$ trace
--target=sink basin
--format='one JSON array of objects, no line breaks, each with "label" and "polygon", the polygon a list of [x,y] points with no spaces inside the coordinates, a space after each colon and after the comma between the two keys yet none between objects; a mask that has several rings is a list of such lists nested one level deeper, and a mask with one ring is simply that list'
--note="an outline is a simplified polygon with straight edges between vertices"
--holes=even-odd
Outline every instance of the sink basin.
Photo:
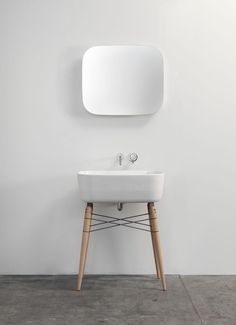
[{"label": "sink basin", "polygon": [[160,200],[162,195],[164,182],[164,173],[157,171],[132,171],[128,170],[112,171],[105,171],[92,170],[88,171],[80,171],[78,174],[78,180],[80,196],[81,199],[87,202],[112,202],[116,203],[121,202],[156,202]]}]

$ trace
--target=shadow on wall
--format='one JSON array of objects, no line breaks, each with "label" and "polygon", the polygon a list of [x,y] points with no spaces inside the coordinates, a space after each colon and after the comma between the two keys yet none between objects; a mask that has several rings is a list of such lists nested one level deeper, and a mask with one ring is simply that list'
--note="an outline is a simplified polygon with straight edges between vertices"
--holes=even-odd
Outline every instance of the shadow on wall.
[{"label": "shadow on wall", "polygon": [[[83,219],[85,204],[79,200],[77,184],[72,189],[71,185],[75,179],[73,175],[73,180],[69,177],[20,183],[9,186],[1,186],[0,191],[0,258],[1,262],[0,269],[0,274],[59,274],[74,273],[78,271],[80,246],[82,233]],[[119,240],[119,232],[113,233],[109,233],[99,235],[95,244],[100,248],[100,252],[105,250],[111,264],[116,265],[122,265],[123,261],[123,255],[119,252],[115,243]],[[114,204],[103,205],[99,204],[96,207],[96,211],[102,211],[106,214],[114,213],[119,214],[116,210]],[[92,264],[99,263],[99,258],[93,258]]]},{"label": "shadow on wall", "polygon": [[151,115],[129,116],[118,116],[114,117],[110,116],[104,116],[94,115],[90,113],[84,108],[82,100],[82,59],[83,55],[89,46],[81,48],[69,48],[62,55],[59,61],[59,105],[61,105],[61,109],[72,118],[78,120],[79,124],[83,123],[90,126],[116,128],[118,129],[126,127],[138,127],[147,124],[153,116]]},{"label": "shadow on wall", "polygon": [[10,186],[2,186],[0,189],[1,199],[0,240],[1,268],[0,273],[45,273],[59,272],[62,267],[70,269],[75,265],[74,251],[78,247],[79,239],[76,235],[80,229],[78,214],[81,210],[79,201],[77,188],[71,188],[71,177],[54,179],[42,180],[31,182],[23,182]]}]

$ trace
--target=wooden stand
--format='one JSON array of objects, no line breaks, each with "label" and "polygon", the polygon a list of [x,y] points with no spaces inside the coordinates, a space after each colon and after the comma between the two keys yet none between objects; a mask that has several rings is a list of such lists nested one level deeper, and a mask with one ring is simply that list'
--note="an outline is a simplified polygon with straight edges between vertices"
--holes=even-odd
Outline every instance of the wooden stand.
[{"label": "wooden stand", "polygon": [[[101,228],[97,230],[107,229],[111,227],[120,226],[125,226],[141,230],[150,231],[151,235],[154,257],[156,268],[157,277],[161,280],[162,289],[165,291],[166,289],[166,285],[164,273],[163,268],[162,254],[160,245],[159,230],[158,225],[157,214],[155,206],[153,202],[147,203],[148,213],[149,219],[142,220],[140,222],[134,221],[130,221],[130,218],[146,215],[144,214],[122,218],[121,219],[108,216],[101,215],[95,214],[94,215],[102,217],[111,218],[112,220],[99,223],[104,224],[109,223],[113,225]],[[80,261],[77,286],[77,290],[81,289],[82,282],[84,273],[89,241],[90,232],[95,230],[91,230],[92,223],[93,207],[93,203],[87,203],[85,211],[83,230],[82,240],[81,244]],[[142,222],[146,220],[149,220],[149,230],[138,228],[134,226],[130,226],[130,224],[134,223],[139,225],[148,226]],[[115,223],[119,220],[123,221],[123,223]]]},{"label": "wooden stand", "polygon": [[154,203],[148,203],[148,209],[151,232],[151,233],[153,248],[154,257],[156,266],[157,277],[161,279],[162,288],[165,292],[166,289],[166,283],[163,268],[163,262],[161,249],[158,225],[156,207],[155,209]]},{"label": "wooden stand", "polygon": [[90,232],[90,230],[92,218],[93,204],[91,203],[87,203],[87,206],[85,210],[84,223],[83,228],[83,232],[81,246],[80,259],[80,263],[78,277],[77,286],[77,290],[79,290],[81,289],[82,281],[84,273],[85,266],[88,248]]}]

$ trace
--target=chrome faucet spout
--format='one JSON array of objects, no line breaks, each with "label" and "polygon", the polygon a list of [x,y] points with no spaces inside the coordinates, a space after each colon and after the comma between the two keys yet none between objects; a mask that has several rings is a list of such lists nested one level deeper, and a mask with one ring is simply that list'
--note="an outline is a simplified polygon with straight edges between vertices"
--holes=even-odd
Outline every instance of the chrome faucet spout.
[{"label": "chrome faucet spout", "polygon": [[119,162],[119,166],[122,166],[122,162],[124,158],[124,155],[122,153],[118,153],[117,156],[117,158]]}]

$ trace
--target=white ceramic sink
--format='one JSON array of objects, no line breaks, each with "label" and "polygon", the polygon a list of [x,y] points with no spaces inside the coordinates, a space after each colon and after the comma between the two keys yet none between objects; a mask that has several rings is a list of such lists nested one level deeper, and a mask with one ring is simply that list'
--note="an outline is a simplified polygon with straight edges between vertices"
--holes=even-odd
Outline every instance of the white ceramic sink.
[{"label": "white ceramic sink", "polygon": [[81,199],[87,202],[112,202],[116,203],[121,202],[155,202],[160,200],[162,195],[164,182],[164,173],[157,171],[132,171],[128,170],[112,171],[104,171],[93,170],[89,171],[80,171],[78,174],[78,178],[79,190]]}]

